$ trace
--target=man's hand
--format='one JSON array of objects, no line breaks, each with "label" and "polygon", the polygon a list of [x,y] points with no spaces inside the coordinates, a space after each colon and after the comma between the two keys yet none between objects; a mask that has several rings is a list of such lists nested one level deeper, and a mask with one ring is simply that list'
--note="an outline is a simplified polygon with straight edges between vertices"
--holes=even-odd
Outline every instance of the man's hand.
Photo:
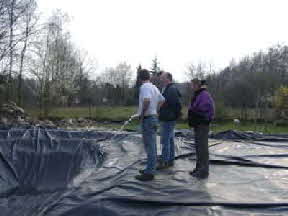
[{"label": "man's hand", "polygon": [[144,117],[145,114],[149,107],[150,103],[150,99],[148,98],[144,98],[143,104],[143,108],[141,114],[139,118],[140,121],[143,121]]},{"label": "man's hand", "polygon": [[139,121],[142,122],[144,118],[144,115],[140,115],[139,117]]}]

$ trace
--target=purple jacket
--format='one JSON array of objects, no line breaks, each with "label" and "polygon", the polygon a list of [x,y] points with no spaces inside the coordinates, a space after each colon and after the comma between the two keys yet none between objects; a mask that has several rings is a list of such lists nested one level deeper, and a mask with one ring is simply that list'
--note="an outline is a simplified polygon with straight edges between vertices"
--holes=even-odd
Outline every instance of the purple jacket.
[{"label": "purple jacket", "polygon": [[189,109],[188,111],[190,115],[191,113],[193,117],[193,119],[195,115],[209,122],[212,120],[213,120],[215,113],[214,102],[211,96],[207,90],[205,89],[200,89],[193,98],[190,105]]}]

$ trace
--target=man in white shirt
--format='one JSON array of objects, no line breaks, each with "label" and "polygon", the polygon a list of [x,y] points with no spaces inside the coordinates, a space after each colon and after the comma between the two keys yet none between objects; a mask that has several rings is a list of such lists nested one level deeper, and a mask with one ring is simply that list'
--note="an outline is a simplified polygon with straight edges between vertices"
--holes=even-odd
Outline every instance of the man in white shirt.
[{"label": "man in white shirt", "polygon": [[142,126],[142,134],[144,146],[147,156],[147,163],[145,169],[139,171],[141,175],[134,176],[137,179],[143,181],[148,181],[153,179],[155,174],[157,159],[157,155],[156,136],[158,120],[157,115],[159,108],[163,104],[165,100],[159,91],[157,87],[150,82],[150,73],[147,69],[142,69],[139,73],[139,78],[143,85],[140,87],[139,100],[139,104],[138,113]]}]

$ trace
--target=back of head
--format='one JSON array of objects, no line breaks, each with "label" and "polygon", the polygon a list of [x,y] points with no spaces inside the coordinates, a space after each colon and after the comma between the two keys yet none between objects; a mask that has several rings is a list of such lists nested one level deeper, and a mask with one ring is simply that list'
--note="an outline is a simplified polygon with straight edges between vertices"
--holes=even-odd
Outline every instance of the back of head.
[{"label": "back of head", "polygon": [[139,74],[139,78],[141,81],[145,81],[150,80],[150,72],[146,69],[142,69],[140,70],[138,76]]},{"label": "back of head", "polygon": [[207,84],[206,80],[201,80],[200,82],[201,86],[206,86]]},{"label": "back of head", "polygon": [[170,72],[160,71],[160,77],[164,78],[172,82],[173,78],[171,73]]},{"label": "back of head", "polygon": [[192,83],[197,85],[202,88],[206,88],[207,87],[207,83],[206,80],[201,80],[197,78],[193,78],[195,79],[191,80]]}]

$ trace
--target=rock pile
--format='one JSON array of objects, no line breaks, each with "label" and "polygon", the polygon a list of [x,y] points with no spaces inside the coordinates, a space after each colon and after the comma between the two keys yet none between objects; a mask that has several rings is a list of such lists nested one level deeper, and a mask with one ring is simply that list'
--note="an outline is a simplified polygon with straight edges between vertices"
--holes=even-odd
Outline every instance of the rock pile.
[{"label": "rock pile", "polygon": [[[96,127],[98,128],[101,124],[101,127],[112,122],[102,122],[100,123],[95,120],[86,118],[65,119],[53,120],[53,121],[46,119],[33,119],[26,114],[24,109],[20,107],[13,101],[0,105],[0,131],[2,127],[3,128],[29,128],[33,127],[50,128],[65,128],[69,129],[78,128],[92,128]],[[123,122],[117,122],[119,125]]]},{"label": "rock pile", "polygon": [[15,102],[9,101],[10,102],[1,105],[0,108],[0,117],[3,123],[5,123],[5,121],[23,121],[27,116],[23,108],[17,106]]}]

